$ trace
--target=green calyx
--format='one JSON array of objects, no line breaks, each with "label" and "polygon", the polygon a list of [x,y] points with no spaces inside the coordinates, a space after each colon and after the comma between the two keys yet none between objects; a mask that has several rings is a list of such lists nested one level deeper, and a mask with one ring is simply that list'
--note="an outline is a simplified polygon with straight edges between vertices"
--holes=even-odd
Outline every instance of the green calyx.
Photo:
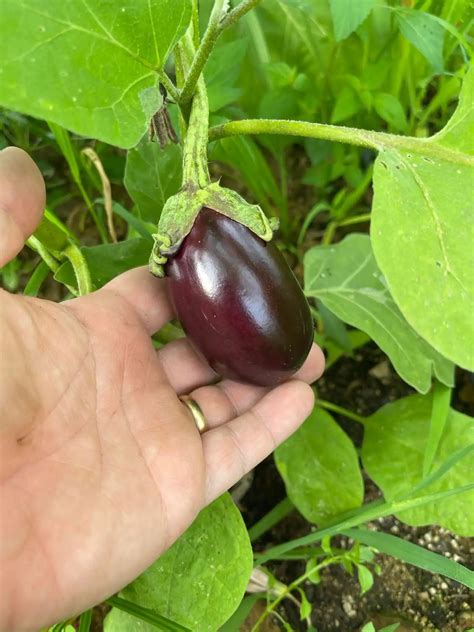
[{"label": "green calyx", "polygon": [[250,204],[235,191],[222,187],[217,183],[212,183],[201,189],[183,189],[177,194],[168,199],[162,212],[150,259],[150,270],[155,276],[164,277],[164,265],[167,261],[168,257],[174,255],[179,249],[184,239],[190,232],[198,215],[202,208],[208,207],[235,221],[239,222],[265,241],[270,241],[278,223],[267,218],[260,206]]}]

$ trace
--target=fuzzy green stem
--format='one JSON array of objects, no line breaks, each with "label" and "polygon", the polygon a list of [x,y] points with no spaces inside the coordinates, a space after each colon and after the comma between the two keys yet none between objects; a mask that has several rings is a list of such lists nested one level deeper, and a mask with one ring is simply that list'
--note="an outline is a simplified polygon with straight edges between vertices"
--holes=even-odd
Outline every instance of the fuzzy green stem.
[{"label": "fuzzy green stem", "polygon": [[262,0],[242,0],[233,10],[229,12],[225,18],[221,22],[221,31],[229,27],[237,21],[244,15],[257,6]]},{"label": "fuzzy green stem", "polygon": [[40,240],[33,235],[32,235],[27,239],[26,243],[30,248],[39,254],[42,259],[51,270],[55,272],[59,269],[60,263],[50,253],[48,249],[44,246]]},{"label": "fuzzy green stem", "polygon": [[63,254],[70,262],[73,268],[76,277],[78,288],[78,294],[81,296],[91,293],[93,288],[89,268],[84,256],[79,247],[75,243],[71,243],[64,249]]},{"label": "fuzzy green stem", "polygon": [[224,8],[225,0],[215,0],[214,4],[205,33],[199,46],[192,60],[191,66],[184,85],[180,95],[180,104],[184,105],[189,102],[192,98],[205,65],[214,45],[221,31],[219,25]]},{"label": "fuzzy green stem", "polygon": [[249,120],[233,121],[209,129],[209,140],[211,141],[231,136],[247,134],[272,134],[320,139],[338,142],[380,150],[391,148],[408,151],[420,152],[424,155],[455,162],[459,164],[474,165],[474,158],[434,142],[429,138],[425,139],[407,136],[400,136],[388,133],[340,126],[289,120],[265,119],[247,119]]},{"label": "fuzzy green stem", "polygon": [[243,0],[238,6],[223,17],[223,11],[225,4],[225,0],[215,0],[207,28],[193,60],[189,73],[180,95],[179,101],[181,105],[186,105],[191,99],[197,86],[198,80],[211,53],[217,39],[224,30],[233,24],[241,17],[257,5],[262,0]]},{"label": "fuzzy green stem", "polygon": [[[209,108],[206,88],[203,76],[200,76],[197,82],[196,89],[192,103],[191,111],[183,148],[183,188],[203,188],[210,184],[210,176],[208,168],[207,148],[208,142],[209,116]],[[194,45],[189,30],[182,41],[181,51],[184,65],[188,65],[194,54]]]}]

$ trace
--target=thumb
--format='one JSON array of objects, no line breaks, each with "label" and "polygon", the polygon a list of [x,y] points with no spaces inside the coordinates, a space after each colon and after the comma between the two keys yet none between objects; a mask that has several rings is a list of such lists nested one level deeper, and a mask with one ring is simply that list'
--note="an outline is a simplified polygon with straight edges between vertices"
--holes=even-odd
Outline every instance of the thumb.
[{"label": "thumb", "polygon": [[9,147],[0,152],[0,267],[12,259],[22,248],[26,239],[31,235],[41,220],[45,204],[45,186],[43,178],[37,166],[27,153],[17,147]]}]

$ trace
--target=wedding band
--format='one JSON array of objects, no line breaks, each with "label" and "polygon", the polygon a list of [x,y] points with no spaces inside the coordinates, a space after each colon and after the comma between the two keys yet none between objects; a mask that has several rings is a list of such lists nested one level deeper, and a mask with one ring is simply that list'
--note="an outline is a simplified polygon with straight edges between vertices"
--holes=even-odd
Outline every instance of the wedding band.
[{"label": "wedding band", "polygon": [[182,403],[186,406],[191,413],[196,426],[198,430],[201,434],[206,431],[207,427],[206,420],[204,415],[199,405],[195,400],[188,396],[183,396],[179,398]]}]

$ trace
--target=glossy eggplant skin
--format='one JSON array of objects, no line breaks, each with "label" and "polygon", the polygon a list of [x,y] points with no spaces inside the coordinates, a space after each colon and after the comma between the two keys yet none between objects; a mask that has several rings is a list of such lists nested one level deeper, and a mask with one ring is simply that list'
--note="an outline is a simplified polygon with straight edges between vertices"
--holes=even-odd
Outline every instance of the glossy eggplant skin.
[{"label": "glossy eggplant skin", "polygon": [[302,365],[308,354],[313,340],[313,323],[308,303],[295,277],[277,247],[262,240],[246,227],[209,208],[202,208],[192,228],[176,254],[168,260],[165,270],[171,299],[178,317],[189,338],[215,371],[221,376],[243,382],[265,386],[274,386],[288,379]]}]

